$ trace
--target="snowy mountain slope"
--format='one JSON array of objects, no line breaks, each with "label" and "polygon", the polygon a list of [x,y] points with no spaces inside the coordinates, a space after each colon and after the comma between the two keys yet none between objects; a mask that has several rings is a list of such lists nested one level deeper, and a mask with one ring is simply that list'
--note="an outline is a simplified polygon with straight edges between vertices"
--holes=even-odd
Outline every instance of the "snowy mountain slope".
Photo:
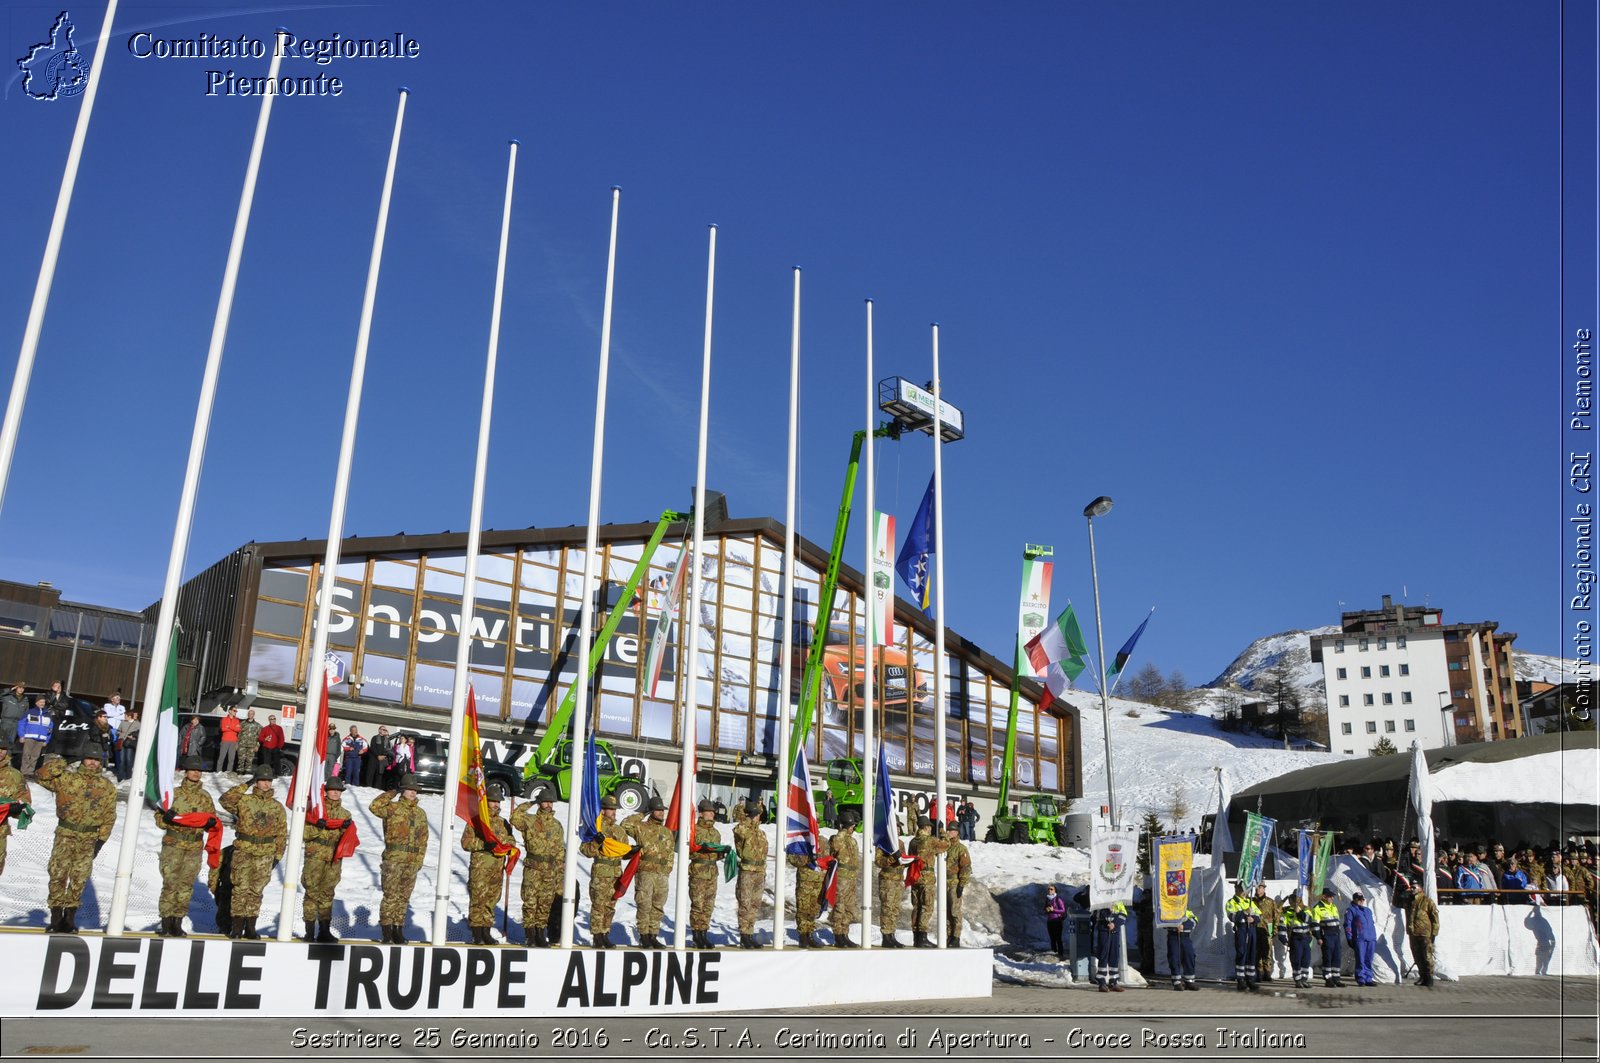
[{"label": "snowy mountain slope", "polygon": [[1294,687],[1320,689],[1323,681],[1321,665],[1311,662],[1309,644],[1311,635],[1331,634],[1338,630],[1336,624],[1313,629],[1284,632],[1255,640],[1216,678],[1206,685],[1210,688],[1235,687],[1246,690],[1264,691],[1270,672],[1286,659],[1292,668]]},{"label": "snowy mountain slope", "polygon": [[1520,681],[1534,681],[1552,683],[1573,682],[1579,680],[1578,661],[1553,656],[1529,653],[1513,650],[1513,666],[1516,679]]}]

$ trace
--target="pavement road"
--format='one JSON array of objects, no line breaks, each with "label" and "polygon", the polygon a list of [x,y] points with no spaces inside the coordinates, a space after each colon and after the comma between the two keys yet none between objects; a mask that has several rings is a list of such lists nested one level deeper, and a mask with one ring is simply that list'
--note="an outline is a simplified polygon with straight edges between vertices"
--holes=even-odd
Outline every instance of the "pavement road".
[{"label": "pavement road", "polygon": [[546,1019],[258,1019],[5,1019],[0,1028],[0,1057],[102,1059],[497,1059],[522,1058],[652,1060],[719,1058],[755,1061],[800,1059],[997,1060],[1232,1059],[1255,1063],[1444,1060],[1452,1061],[1595,1060],[1600,1046],[1600,979],[1478,978],[1425,990],[1413,986],[1296,990],[1278,984],[1249,995],[1213,983],[1195,994],[1158,987],[1103,995],[1087,987],[997,986],[989,999],[912,1001],[786,1012],[592,1020],[582,1024]]}]

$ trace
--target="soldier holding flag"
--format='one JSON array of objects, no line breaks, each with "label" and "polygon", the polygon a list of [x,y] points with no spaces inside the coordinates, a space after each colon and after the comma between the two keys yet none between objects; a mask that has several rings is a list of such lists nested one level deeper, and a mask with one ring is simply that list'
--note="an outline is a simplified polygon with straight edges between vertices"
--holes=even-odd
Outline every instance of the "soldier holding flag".
[{"label": "soldier holding flag", "polygon": [[335,891],[342,877],[342,862],[356,851],[358,839],[354,822],[342,805],[342,796],[346,787],[341,778],[335,777],[323,783],[320,809],[316,804],[308,805],[304,855],[301,879],[304,886],[303,912],[306,940],[326,944],[336,944],[339,939],[332,933],[331,924]]},{"label": "soldier holding flag", "polygon": [[498,840],[512,835],[510,826],[500,813],[504,793],[498,785],[490,785],[485,794],[487,813],[480,826],[474,821],[474,829],[463,831],[460,844],[470,854],[468,886],[468,924],[474,944],[490,945],[495,943],[492,931],[495,903],[501,894],[502,877],[510,874],[516,862],[517,851]]}]

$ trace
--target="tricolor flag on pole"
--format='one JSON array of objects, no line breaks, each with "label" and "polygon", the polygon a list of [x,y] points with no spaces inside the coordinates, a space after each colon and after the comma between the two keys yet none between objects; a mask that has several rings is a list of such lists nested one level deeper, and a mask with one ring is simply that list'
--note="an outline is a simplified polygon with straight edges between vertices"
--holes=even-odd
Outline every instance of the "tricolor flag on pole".
[{"label": "tricolor flag on pole", "polygon": [[874,511],[872,566],[869,574],[871,606],[868,613],[868,631],[869,645],[875,647],[894,644],[894,597],[892,580],[895,534],[895,520],[892,515]]},{"label": "tricolor flag on pole", "polygon": [[1071,602],[1054,623],[1025,644],[1024,651],[1036,670],[1045,675],[1046,695],[1039,707],[1045,709],[1066,690],[1086,666],[1087,648]]},{"label": "tricolor flag on pole", "polygon": [[146,797],[165,810],[170,807],[176,769],[178,738],[176,715],[178,700],[178,630],[174,627],[157,715],[149,731],[154,737],[154,767],[146,776]]},{"label": "tricolor flag on pole", "polygon": [[[1021,596],[1019,606],[1017,671],[1021,673],[1032,669],[1032,663],[1022,649],[1044,631],[1048,616],[1053,567],[1053,563],[1040,556],[1025,556]],[[1033,675],[1042,678],[1045,673],[1043,669],[1033,669]],[[1029,549],[1049,553],[1050,547],[1030,547]]]},{"label": "tricolor flag on pole", "polygon": [[877,758],[877,778],[875,790],[874,841],[876,847],[887,854],[898,855],[902,849],[897,820],[893,810],[893,792],[890,782],[887,763],[880,744]]},{"label": "tricolor flag on pole", "polygon": [[657,698],[657,690],[671,632],[677,617],[689,552],[680,544],[679,555],[663,587],[658,588],[665,596],[656,614],[656,625],[648,647],[645,664],[645,673],[648,695],[652,699]]},{"label": "tricolor flag on pole", "polygon": [[1114,691],[1116,682],[1120,680],[1120,676],[1130,659],[1134,648],[1138,640],[1144,631],[1155,610],[1153,606],[1150,613],[1130,637],[1116,653],[1114,660],[1107,669],[1106,681],[1108,690]]},{"label": "tricolor flag on pole", "polygon": [[916,602],[926,615],[932,616],[933,582],[930,567],[931,556],[939,547],[934,541],[933,524],[934,485],[931,479],[911,525],[904,545],[897,558],[895,567],[911,591]]},{"label": "tricolor flag on pole", "polygon": [[[326,668],[321,668],[322,679],[320,701],[320,711],[314,719],[316,736],[313,741],[316,757],[310,762],[306,817],[309,823],[324,818],[324,802],[323,789],[327,748],[328,694],[328,677]],[[299,766],[297,762],[285,800],[286,806],[293,810]]]}]

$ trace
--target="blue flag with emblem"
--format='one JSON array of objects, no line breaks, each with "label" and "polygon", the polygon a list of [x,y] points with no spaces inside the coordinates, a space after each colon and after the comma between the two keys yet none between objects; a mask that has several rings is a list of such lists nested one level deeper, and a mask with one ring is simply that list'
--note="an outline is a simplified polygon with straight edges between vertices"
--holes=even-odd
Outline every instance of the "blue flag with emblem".
[{"label": "blue flag with emblem", "polygon": [[580,789],[580,804],[577,827],[577,832],[581,840],[588,842],[598,841],[602,836],[597,826],[600,815],[600,803],[599,782],[596,768],[597,754],[594,735],[591,731],[587,739]]},{"label": "blue flag with emblem", "polygon": [[932,616],[932,580],[931,557],[938,547],[933,534],[933,481],[930,477],[928,487],[910,527],[904,545],[896,558],[895,569],[911,591],[916,602],[926,615]]}]

